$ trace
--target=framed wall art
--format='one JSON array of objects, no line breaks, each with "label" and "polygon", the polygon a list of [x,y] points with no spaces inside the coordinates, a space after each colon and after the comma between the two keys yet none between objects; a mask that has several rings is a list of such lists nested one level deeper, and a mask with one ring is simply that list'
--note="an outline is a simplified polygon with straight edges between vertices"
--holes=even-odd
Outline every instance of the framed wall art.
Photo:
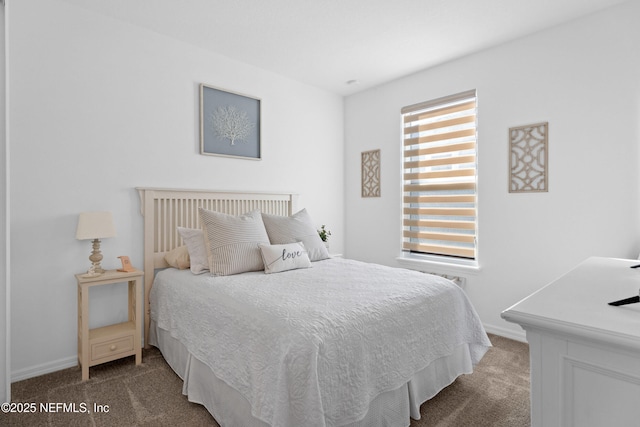
[{"label": "framed wall art", "polygon": [[548,122],[509,128],[509,192],[513,193],[536,192],[548,192]]},{"label": "framed wall art", "polygon": [[380,197],[381,193],[380,186],[380,149],[367,151],[361,153],[361,172],[362,178],[361,193],[361,197]]},{"label": "framed wall art", "polygon": [[261,160],[261,134],[260,130],[261,106],[260,99],[201,84],[200,89],[200,140],[201,154],[241,158],[256,160]]}]

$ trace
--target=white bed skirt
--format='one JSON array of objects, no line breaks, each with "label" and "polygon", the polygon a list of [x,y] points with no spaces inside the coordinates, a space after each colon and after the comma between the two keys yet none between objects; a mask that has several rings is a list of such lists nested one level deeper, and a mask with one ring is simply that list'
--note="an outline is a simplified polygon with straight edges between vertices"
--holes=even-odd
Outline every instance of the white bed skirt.
[{"label": "white bed skirt", "polygon": [[[270,427],[268,424],[252,416],[249,402],[239,393],[214,375],[208,366],[190,354],[184,345],[177,339],[171,336],[169,332],[159,328],[152,319],[150,331],[149,343],[159,348],[168,364],[183,381],[183,394],[187,396],[189,401],[204,405],[221,426]],[[395,390],[388,391],[377,396],[371,403],[365,418],[357,422],[346,425],[345,427],[409,427],[411,418],[420,420],[420,405],[434,396],[441,390],[452,383],[459,375],[472,373],[473,369],[469,348],[466,344],[460,346],[450,355],[436,360],[417,374],[407,383]]]}]

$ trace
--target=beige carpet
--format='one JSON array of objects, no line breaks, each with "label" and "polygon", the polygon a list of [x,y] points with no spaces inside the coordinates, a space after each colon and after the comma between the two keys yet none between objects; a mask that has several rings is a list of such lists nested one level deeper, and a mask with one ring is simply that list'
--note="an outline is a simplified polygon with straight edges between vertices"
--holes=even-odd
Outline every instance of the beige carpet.
[{"label": "beige carpet", "polygon": [[[14,403],[36,403],[38,410],[34,413],[8,414],[0,413],[0,425],[7,426],[219,426],[203,406],[191,403],[181,394],[182,382],[168,366],[156,348],[144,351],[143,365],[136,367],[131,357],[90,368],[90,381],[82,383],[80,368],[72,368],[12,384],[12,399]],[[411,427],[507,426],[512,427],[529,426],[529,362],[527,345],[490,334],[494,347],[487,353],[473,374],[462,376],[431,400],[421,406],[422,420],[412,420]],[[40,412],[39,403],[49,404],[50,412]],[[107,408],[108,412],[94,412],[94,404]],[[66,408],[54,404],[68,404]],[[79,412],[64,412],[74,409]]]},{"label": "beige carpet", "polygon": [[411,427],[455,427],[462,426],[485,427],[521,427],[530,426],[530,403],[529,350],[527,344],[492,335],[489,336],[494,347],[489,350],[471,375],[463,375],[433,398],[421,406],[421,421],[412,420]]}]

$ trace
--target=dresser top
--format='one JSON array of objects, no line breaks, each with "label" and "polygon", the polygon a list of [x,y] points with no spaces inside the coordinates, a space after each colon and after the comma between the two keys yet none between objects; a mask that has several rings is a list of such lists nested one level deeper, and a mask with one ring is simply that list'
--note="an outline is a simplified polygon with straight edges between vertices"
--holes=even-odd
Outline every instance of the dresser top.
[{"label": "dresser top", "polygon": [[595,338],[640,349],[640,303],[618,306],[609,306],[610,302],[639,295],[640,283],[640,268],[634,269],[629,267],[640,263],[638,260],[633,260],[593,257],[584,261],[568,273],[507,309],[501,315],[505,320],[520,324],[523,328],[532,327],[559,331],[589,338]]}]

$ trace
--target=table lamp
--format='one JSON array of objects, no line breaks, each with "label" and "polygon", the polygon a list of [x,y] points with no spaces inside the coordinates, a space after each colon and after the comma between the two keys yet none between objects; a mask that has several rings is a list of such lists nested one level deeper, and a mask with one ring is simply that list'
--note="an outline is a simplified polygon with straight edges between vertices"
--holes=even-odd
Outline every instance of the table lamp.
[{"label": "table lamp", "polygon": [[82,212],[79,216],[76,234],[76,239],[81,240],[93,239],[93,250],[89,258],[92,263],[88,273],[97,275],[105,273],[101,266],[101,261],[103,257],[100,250],[100,239],[105,238],[115,237],[116,233],[111,212]]}]

